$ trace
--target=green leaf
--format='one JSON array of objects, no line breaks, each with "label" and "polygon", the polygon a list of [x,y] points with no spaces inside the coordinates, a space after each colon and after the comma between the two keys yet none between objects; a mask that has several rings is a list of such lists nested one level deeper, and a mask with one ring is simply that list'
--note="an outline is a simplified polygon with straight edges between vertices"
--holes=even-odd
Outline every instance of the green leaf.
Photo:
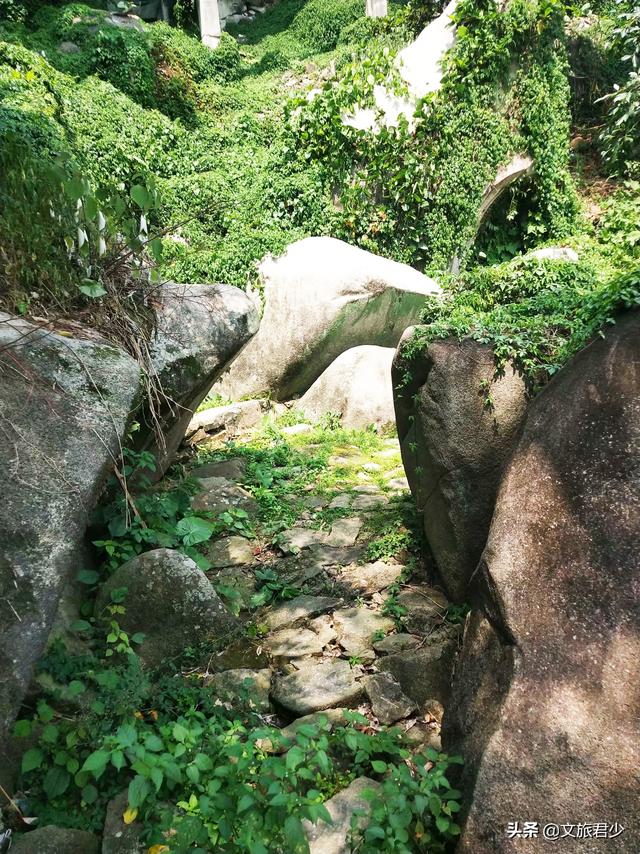
[{"label": "green leaf", "polygon": [[98,795],[98,791],[95,786],[89,784],[82,789],[81,794],[82,800],[89,804],[93,804],[97,799]]},{"label": "green leaf", "polygon": [[138,632],[131,636],[130,640],[132,643],[139,644],[143,643],[146,636],[144,632]]},{"label": "green leaf", "polygon": [[186,546],[191,546],[209,540],[215,531],[215,525],[208,521],[195,516],[185,516],[176,526],[176,532]]},{"label": "green leaf", "polygon": [[72,680],[69,684],[67,688],[67,693],[69,697],[73,697],[78,696],[86,691],[86,685],[78,680]]},{"label": "green leaf", "polygon": [[78,285],[78,289],[85,295],[93,299],[98,298],[105,295],[107,292],[102,284],[93,280],[86,278],[82,280],[82,284]]},{"label": "green leaf", "polygon": [[205,772],[211,770],[213,767],[213,762],[209,756],[203,753],[198,753],[195,757],[194,761],[199,770]]},{"label": "green leaf", "polygon": [[53,799],[63,794],[68,787],[71,780],[70,774],[63,768],[56,766],[48,771],[43,780],[43,788],[48,798]]},{"label": "green leaf", "polygon": [[377,760],[373,760],[371,763],[372,769],[377,773],[384,773],[387,769],[387,764],[383,761]]},{"label": "green leaf", "polygon": [[150,792],[150,786],[148,781],[139,775],[138,775],[130,782],[128,789],[128,804],[133,809],[139,808],[145,800]]},{"label": "green leaf", "polygon": [[27,773],[41,766],[44,759],[44,753],[38,748],[32,748],[23,755],[21,766],[22,774]]},{"label": "green leaf", "polygon": [[96,778],[97,778],[103,773],[110,758],[110,753],[104,750],[97,750],[88,756],[83,765],[81,770],[93,773]]},{"label": "green leaf", "polygon": [[32,728],[32,722],[26,719],[22,719],[15,722],[13,733],[15,738],[23,738],[29,736],[31,732]]},{"label": "green leaf", "polygon": [[130,194],[131,198],[141,209],[145,210],[150,205],[152,198],[148,191],[143,185],[138,184],[131,187]]},{"label": "green leaf", "polygon": [[241,813],[252,807],[255,803],[255,799],[253,795],[247,793],[242,796],[239,801],[237,807],[237,812]]},{"label": "green leaf", "polygon": [[289,770],[293,770],[304,761],[305,755],[303,751],[300,747],[294,746],[288,752],[286,756],[286,768]]},{"label": "green leaf", "polygon": [[436,826],[440,832],[444,833],[449,829],[450,821],[445,815],[441,815],[436,818]]},{"label": "green leaf", "polygon": [[91,570],[86,570],[86,569],[79,572],[76,577],[79,582],[83,584],[91,586],[97,583],[100,577],[98,572]]}]

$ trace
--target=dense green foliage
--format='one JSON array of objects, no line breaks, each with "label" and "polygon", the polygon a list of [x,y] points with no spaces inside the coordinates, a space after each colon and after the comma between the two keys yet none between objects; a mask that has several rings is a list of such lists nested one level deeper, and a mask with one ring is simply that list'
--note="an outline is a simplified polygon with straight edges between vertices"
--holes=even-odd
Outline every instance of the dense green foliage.
[{"label": "dense green foliage", "polygon": [[[325,721],[301,725],[287,741],[276,727],[267,725],[253,705],[250,680],[238,701],[217,693],[201,679],[214,653],[229,641],[204,638],[180,660],[167,661],[153,672],[142,668],[134,651],[144,636],[128,636],[120,626],[127,607],[126,589],[115,590],[103,612],[94,614],[94,595],[101,578],[133,554],[162,545],[179,548],[197,558],[208,537],[221,535],[222,527],[189,510],[194,483],[180,476],[151,489],[139,477],[154,465],[148,455],[128,452],[122,474],[137,490],[129,500],[107,498],[96,516],[97,545],[106,559],[99,572],[83,570],[77,578],[86,591],[81,618],[70,627],[75,636],[70,652],[61,638],[53,642],[41,663],[37,680],[42,690],[34,712],[16,723],[16,739],[25,739],[21,778],[30,807],[42,821],[100,831],[108,801],[125,790],[128,802],[121,805],[126,819],[141,824],[145,845],[167,845],[166,851],[308,852],[300,820],[323,821],[328,817],[322,803],[362,774],[381,783],[371,794],[371,820],[365,832],[354,827],[354,843],[365,853],[443,852],[459,832],[456,818],[461,798],[448,779],[449,768],[461,760],[431,751],[413,753],[400,730],[376,730],[362,714],[347,713],[345,723],[330,730]],[[385,449],[384,441],[372,431],[352,432],[334,426],[320,427],[290,445],[280,432],[278,423],[270,423],[249,443],[230,444],[221,450],[202,454],[201,460],[243,456],[247,462],[245,484],[260,504],[260,537],[276,538],[280,524],[290,525],[304,510],[305,485],[330,496],[356,485],[363,457]],[[391,503],[369,521],[370,553],[387,557],[417,552],[416,542]],[[261,585],[251,609],[291,594],[273,568],[256,571]],[[353,464],[332,470],[327,461],[338,450],[350,454]],[[397,466],[400,455],[376,457],[390,468]],[[401,608],[390,599],[388,613],[401,617]],[[248,623],[246,634],[259,633],[261,627]]]},{"label": "dense green foliage", "polygon": [[[469,258],[477,227],[476,216],[482,194],[502,163],[515,153],[529,153],[536,162],[536,176],[526,200],[527,210],[522,226],[525,246],[545,237],[566,234],[575,222],[576,202],[568,173],[569,97],[563,41],[563,4],[559,2],[533,3],[516,0],[503,11],[489,3],[467,0],[456,9],[457,41],[447,59],[442,89],[417,104],[414,120],[407,122],[401,116],[397,127],[384,122],[374,100],[375,87],[382,83],[400,96],[407,92],[398,74],[389,45],[368,46],[366,56],[345,68],[337,86],[331,82],[308,103],[300,99],[292,116],[310,158],[321,158],[342,188],[342,235],[375,251],[434,270],[444,270],[455,256],[463,263]],[[344,125],[343,115],[363,107],[378,111],[380,127],[376,133]]]},{"label": "dense green foliage", "polygon": [[625,75],[620,83],[614,84],[614,91],[605,97],[609,104],[609,111],[601,142],[605,159],[610,168],[619,174],[631,172],[631,162],[640,159],[640,7],[632,0],[618,0],[615,19],[615,27],[611,35],[610,46],[613,51],[620,55],[625,68]]}]

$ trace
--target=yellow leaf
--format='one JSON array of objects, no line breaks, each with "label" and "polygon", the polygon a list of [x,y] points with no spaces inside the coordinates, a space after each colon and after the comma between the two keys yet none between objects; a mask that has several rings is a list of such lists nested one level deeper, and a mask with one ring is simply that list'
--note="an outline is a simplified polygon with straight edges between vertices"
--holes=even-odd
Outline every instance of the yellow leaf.
[{"label": "yellow leaf", "polygon": [[138,814],[138,809],[128,808],[123,814],[123,819],[125,824],[131,824],[136,818]]},{"label": "yellow leaf", "polygon": [[169,847],[165,845],[161,844],[156,844],[147,849],[147,854],[160,854],[170,851]]}]

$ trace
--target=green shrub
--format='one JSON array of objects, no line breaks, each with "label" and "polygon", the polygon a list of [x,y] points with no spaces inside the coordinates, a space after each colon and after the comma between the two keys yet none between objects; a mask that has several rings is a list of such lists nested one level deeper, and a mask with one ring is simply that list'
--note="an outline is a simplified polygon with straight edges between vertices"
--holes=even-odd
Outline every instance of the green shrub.
[{"label": "green shrub", "polygon": [[640,7],[632,0],[618,0],[616,20],[616,27],[612,33],[611,48],[622,55],[622,59],[626,66],[625,75],[614,85],[614,91],[605,97],[609,107],[605,128],[601,135],[600,141],[605,161],[614,174],[623,175],[630,171],[629,163],[640,159]]},{"label": "green shrub", "polygon": [[[606,325],[615,322],[616,314],[626,309],[640,307],[640,266],[602,281],[590,265],[558,261],[541,261],[523,258],[501,266],[473,271],[447,284],[445,300],[429,299],[422,316],[423,324],[405,346],[405,354],[410,360],[433,340],[469,337],[493,347],[496,365],[495,377],[499,377],[510,361],[522,376],[530,393],[534,393],[574,355],[599,333],[606,334]],[[490,405],[490,388],[486,399]]]},{"label": "green shrub", "polygon": [[306,4],[294,18],[292,29],[295,35],[305,44],[319,52],[331,50],[336,47],[343,28],[364,16],[364,4],[358,0],[309,0]]},{"label": "green shrub", "polygon": [[27,14],[27,10],[24,4],[18,0],[0,0],[0,21],[4,20],[14,22],[23,22],[26,18]]},{"label": "green shrub", "polygon": [[210,80],[221,82],[227,82],[239,78],[241,66],[241,59],[238,45],[235,39],[224,32],[217,48],[212,49],[203,44],[200,40],[180,30],[163,23],[157,23],[150,28],[149,36],[152,47],[158,61],[163,62],[193,81],[198,83]]},{"label": "green shrub", "polygon": [[121,30],[114,28],[105,28],[98,32],[92,54],[92,68],[95,73],[143,106],[148,107],[155,105],[155,68],[146,35],[135,30]]}]

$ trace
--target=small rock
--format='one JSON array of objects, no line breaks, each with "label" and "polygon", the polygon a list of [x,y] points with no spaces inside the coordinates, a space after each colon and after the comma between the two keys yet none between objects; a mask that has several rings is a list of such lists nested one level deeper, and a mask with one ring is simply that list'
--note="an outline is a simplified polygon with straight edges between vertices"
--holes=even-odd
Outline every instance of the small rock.
[{"label": "small rock", "polygon": [[405,476],[405,478],[395,478],[388,481],[387,484],[390,489],[396,491],[407,491],[410,489],[408,481]]},{"label": "small rock", "polygon": [[313,510],[318,510],[323,508],[327,505],[327,501],[324,497],[317,495],[310,495],[303,498],[302,504],[307,508]]},{"label": "small rock", "polygon": [[362,796],[365,790],[376,790],[380,788],[378,783],[366,777],[356,779],[345,789],[324,803],[332,819],[332,824],[320,820],[315,825],[307,820],[302,821],[309,843],[309,854],[347,854],[352,850],[349,841],[351,829],[351,823],[354,812],[362,810],[365,814],[358,818],[358,826],[362,828],[366,827],[369,821],[370,802]]},{"label": "small rock", "polygon": [[331,615],[326,614],[315,618],[309,622],[309,628],[316,633],[323,648],[333,641],[337,638],[337,633],[332,624],[332,619]]},{"label": "small rock", "polygon": [[331,531],[325,542],[331,546],[354,546],[363,524],[363,520],[359,517],[350,517],[336,520],[332,526]]},{"label": "small rock", "polygon": [[230,434],[235,434],[241,430],[249,429],[259,423],[263,415],[263,408],[261,400],[250,400],[219,407],[209,408],[195,414],[187,427],[186,436],[190,436],[202,430],[207,434],[213,434],[225,431]]},{"label": "small rock", "polygon": [[440,621],[450,604],[446,596],[440,591],[426,585],[412,585],[412,587],[402,590],[397,598],[398,604],[405,608],[407,612],[405,622],[410,632],[425,633],[432,629],[434,622]]},{"label": "small rock", "polygon": [[363,469],[368,472],[377,472],[381,470],[381,466],[379,464],[372,462],[368,462],[363,465]]},{"label": "small rock", "polygon": [[282,532],[280,539],[280,548],[286,553],[291,553],[320,544],[325,544],[328,539],[328,535],[326,531],[300,527],[294,527]]},{"label": "small rock", "polygon": [[222,603],[211,583],[191,558],[179,552],[168,549],[155,549],[135,557],[117,569],[100,588],[95,605],[95,615],[100,617],[111,600],[112,591],[126,587],[125,613],[118,616],[119,625],[131,636],[139,632],[144,633],[144,639],[135,649],[145,665],[156,666],[182,652],[185,647],[208,638],[218,638],[227,634],[238,624]]},{"label": "small rock", "polygon": [[386,563],[382,561],[378,561],[362,565],[353,564],[343,568],[340,574],[340,580],[348,585],[358,592],[372,594],[384,589],[396,582],[406,567],[401,564]]},{"label": "small rock", "polygon": [[81,52],[81,48],[75,43],[71,41],[63,41],[58,45],[58,49],[61,53],[68,54],[77,54]]},{"label": "small rock", "polygon": [[362,688],[356,681],[352,669],[346,661],[335,659],[325,663],[307,666],[296,673],[279,678],[272,693],[273,700],[286,709],[298,716],[337,706],[349,706],[357,702],[362,694]]},{"label": "small rock", "polygon": [[420,638],[404,633],[391,634],[379,641],[374,642],[373,646],[375,651],[384,655],[397,653],[414,648],[420,643]]},{"label": "small rock", "polygon": [[382,672],[368,676],[363,679],[365,690],[371,703],[373,712],[382,725],[391,725],[417,711],[416,703],[405,695],[396,679],[389,673]]},{"label": "small rock", "polygon": [[[239,606],[241,610],[250,608],[254,596],[258,590],[258,582],[253,572],[240,566],[217,569],[208,573],[212,582],[218,590],[222,590],[222,586],[230,588],[233,592],[233,600],[229,600],[229,604],[235,608]],[[222,591],[222,596],[227,595],[227,591]]]},{"label": "small rock", "polygon": [[241,669],[256,670],[262,670],[269,667],[268,657],[262,646],[248,638],[244,637],[233,642],[222,651],[212,656],[209,662],[209,669],[218,672]]},{"label": "small rock", "polygon": [[292,425],[290,426],[281,428],[281,433],[290,436],[294,436],[308,433],[313,431],[314,427],[310,424],[301,423],[301,424]]},{"label": "small rock", "polygon": [[288,628],[280,631],[268,638],[265,642],[265,646],[273,657],[292,658],[321,654],[323,646],[317,634],[307,629],[296,629]]},{"label": "small rock", "polygon": [[345,509],[349,507],[351,503],[352,495],[345,493],[337,495],[333,498],[329,505],[329,509]]},{"label": "small rock", "polygon": [[345,566],[360,560],[364,552],[364,546],[338,547],[331,546],[324,544],[319,544],[311,547],[311,554],[318,565],[322,567],[335,566]]},{"label": "small rock", "polygon": [[358,493],[365,494],[380,494],[379,487],[373,484],[360,484],[353,487],[353,491]]},{"label": "small rock", "polygon": [[140,822],[135,822],[126,825],[123,820],[123,815],[128,806],[128,793],[126,789],[111,800],[107,806],[103,836],[101,854],[139,854],[142,848],[141,836],[144,829]]},{"label": "small rock", "polygon": [[453,666],[458,644],[457,638],[453,638],[445,642],[414,651],[407,651],[397,654],[389,655],[379,660],[378,669],[390,672],[396,678],[404,692],[420,706],[428,700],[436,699],[445,706],[450,694]]},{"label": "small rock", "polygon": [[236,536],[224,538],[210,544],[207,549],[207,556],[213,569],[244,565],[252,563],[254,559],[253,547],[249,541],[242,537]]},{"label": "small rock", "polygon": [[318,726],[322,731],[329,732],[335,728],[346,723],[345,713],[345,709],[337,708],[335,709],[328,709],[298,718],[286,727],[281,730],[279,734],[284,741],[289,741],[294,740],[298,731],[301,726],[306,725]]},{"label": "small rock", "polygon": [[370,510],[388,503],[388,498],[380,493],[372,493],[370,494],[364,494],[355,499],[352,505],[352,510]]},{"label": "small rock", "polygon": [[381,615],[365,607],[357,607],[338,610],[334,612],[334,626],[338,634],[338,640],[341,647],[350,655],[361,655],[364,651],[372,650],[373,636],[378,631],[390,632],[394,627],[393,619]]},{"label": "small rock", "polygon": [[267,668],[261,670],[237,669],[225,671],[207,677],[204,684],[211,688],[217,698],[224,702],[235,701],[239,698],[247,697],[250,706],[260,712],[266,712],[270,711],[269,696],[271,685],[271,671]]},{"label": "small rock", "polygon": [[528,253],[527,257],[542,260],[554,260],[563,261],[571,263],[579,263],[579,256],[577,252],[571,248],[567,247],[544,247]]},{"label": "small rock", "polygon": [[206,511],[218,515],[232,508],[241,509],[251,515],[255,515],[259,509],[257,502],[246,490],[225,478],[217,477],[201,479],[202,492],[195,496],[192,502],[193,509],[197,511]]},{"label": "small rock", "polygon": [[13,841],[11,847],[11,854],[100,854],[100,843],[98,838],[91,833],[80,830],[55,827],[50,825],[29,832]]},{"label": "small rock", "polygon": [[442,748],[441,739],[439,728],[435,728],[422,721],[417,721],[414,725],[405,731],[405,737],[412,746],[419,751],[432,748],[440,752]]},{"label": "small rock", "polygon": [[226,460],[205,464],[197,467],[193,471],[194,477],[201,478],[218,477],[233,481],[241,481],[245,477],[247,468],[247,461],[243,458],[233,458]]},{"label": "small rock", "polygon": [[264,621],[272,630],[290,625],[301,619],[311,617],[332,610],[340,604],[339,600],[329,597],[302,595],[291,600],[280,604],[266,614]]}]

